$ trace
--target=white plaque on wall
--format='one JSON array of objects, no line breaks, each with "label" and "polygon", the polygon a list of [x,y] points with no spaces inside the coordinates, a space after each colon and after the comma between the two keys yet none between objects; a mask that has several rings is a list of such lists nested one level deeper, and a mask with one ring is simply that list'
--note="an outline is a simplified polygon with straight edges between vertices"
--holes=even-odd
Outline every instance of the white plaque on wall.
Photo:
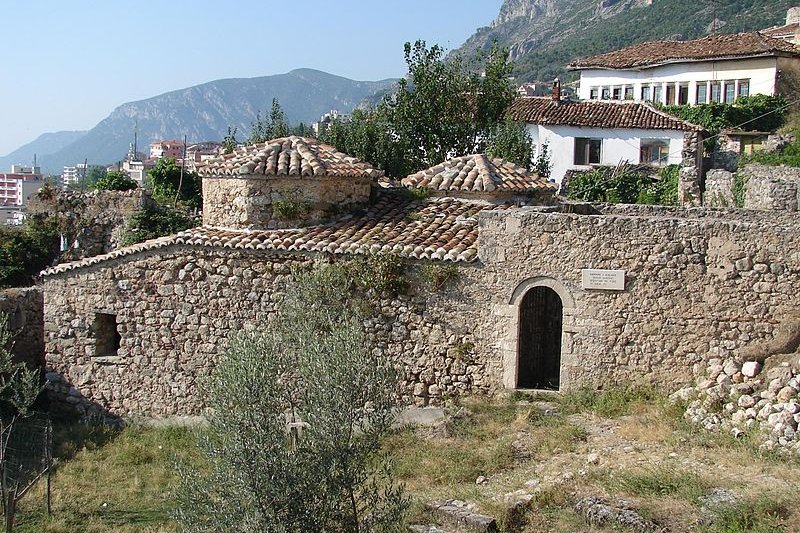
[{"label": "white plaque on wall", "polygon": [[620,291],[625,289],[625,270],[588,269],[582,269],[582,289],[616,290]]}]

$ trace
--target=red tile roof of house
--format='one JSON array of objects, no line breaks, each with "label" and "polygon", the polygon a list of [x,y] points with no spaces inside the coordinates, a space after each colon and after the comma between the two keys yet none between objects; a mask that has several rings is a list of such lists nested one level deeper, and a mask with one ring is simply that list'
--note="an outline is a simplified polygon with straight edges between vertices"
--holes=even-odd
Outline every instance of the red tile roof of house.
[{"label": "red tile roof of house", "polygon": [[333,147],[322,143],[315,139],[295,136],[289,136],[239,148],[232,153],[208,160],[199,165],[197,171],[200,176],[209,177],[235,177],[251,175],[306,177],[324,176],[339,177],[365,177],[376,178],[384,174],[370,165],[338,151]]},{"label": "red tile roof of house", "polygon": [[694,61],[732,59],[765,56],[800,56],[800,48],[781,39],[775,39],[758,32],[747,33],[718,35],[687,41],[656,41],[641,43],[606,53],[577,59],[567,67],[573,69],[587,69],[591,68],[614,69],[649,68],[664,64]]},{"label": "red tile roof of house", "polygon": [[758,32],[772,38],[783,38],[792,37],[800,32],[800,24],[796,23],[786,24],[786,25],[771,27]]},{"label": "red tile roof of house", "polygon": [[347,214],[332,222],[309,227],[275,230],[241,230],[204,226],[116,250],[110,253],[52,267],[42,272],[45,276],[63,273],[144,252],[181,245],[211,249],[233,249],[269,252],[321,252],[339,254],[362,254],[372,252],[392,253],[408,258],[462,262],[471,262],[477,258],[478,214],[483,211],[506,209],[514,206],[462,200],[447,197],[409,202],[398,190],[380,193],[379,200],[361,215]]},{"label": "red tile roof of house", "polygon": [[412,187],[424,187],[437,191],[454,192],[520,192],[554,190],[558,188],[557,184],[548,182],[536,175],[532,175],[524,168],[511,162],[496,158],[492,159],[484,154],[476,154],[451,159],[425,170],[420,171],[401,180],[401,184]]},{"label": "red tile roof of house", "polygon": [[509,108],[509,114],[513,120],[535,124],[550,125],[565,125],[583,127],[645,129],[691,131],[700,131],[702,128],[661,111],[646,103],[632,102],[615,102],[591,100],[586,101],[554,100],[550,97],[517,98]]}]

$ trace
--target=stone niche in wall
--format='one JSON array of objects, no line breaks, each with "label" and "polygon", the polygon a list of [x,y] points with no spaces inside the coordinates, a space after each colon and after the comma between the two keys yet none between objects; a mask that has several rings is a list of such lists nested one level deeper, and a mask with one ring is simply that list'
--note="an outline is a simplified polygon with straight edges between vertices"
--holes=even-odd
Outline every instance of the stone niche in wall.
[{"label": "stone niche in wall", "polygon": [[291,136],[245,147],[207,163],[197,170],[203,179],[204,224],[241,229],[270,229],[308,225],[368,202],[372,184],[383,173],[364,163],[314,139]]}]

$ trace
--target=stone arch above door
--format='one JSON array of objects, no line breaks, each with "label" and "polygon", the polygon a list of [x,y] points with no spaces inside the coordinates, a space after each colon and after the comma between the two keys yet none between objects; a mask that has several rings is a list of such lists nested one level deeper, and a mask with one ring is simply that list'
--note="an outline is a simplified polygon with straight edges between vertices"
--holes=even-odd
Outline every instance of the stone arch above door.
[{"label": "stone arch above door", "polygon": [[518,378],[520,311],[520,306],[526,294],[535,287],[547,287],[553,290],[561,299],[562,307],[562,335],[560,365],[562,369],[560,387],[562,389],[569,384],[569,376],[563,372],[564,367],[571,362],[573,345],[572,336],[575,330],[574,325],[574,317],[576,304],[571,292],[563,283],[554,278],[543,276],[536,276],[524,280],[517,285],[509,296],[507,301],[509,306],[511,319],[508,323],[502,344],[503,366],[503,386],[508,389],[516,389]]}]

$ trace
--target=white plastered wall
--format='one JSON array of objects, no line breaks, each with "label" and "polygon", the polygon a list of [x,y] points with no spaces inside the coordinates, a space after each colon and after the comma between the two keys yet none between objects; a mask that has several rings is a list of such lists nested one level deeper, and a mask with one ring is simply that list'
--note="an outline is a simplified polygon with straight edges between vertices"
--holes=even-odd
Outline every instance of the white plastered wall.
[{"label": "white plastered wall", "polygon": [[[591,87],[634,85],[634,100],[640,100],[642,86],[652,84],[689,83],[689,104],[696,104],[696,88],[698,82],[750,79],[749,94],[761,94],[774,95],[776,87],[777,58],[773,57],[719,61],[687,62],[663,65],[651,68],[622,70],[602,69],[582,69],[578,94],[580,99],[589,99]],[[662,92],[662,100],[666,98],[666,88]],[[800,58],[793,60],[800,62]]]},{"label": "white plastered wall", "polygon": [[600,165],[612,166],[624,161],[637,165],[640,161],[640,148],[643,139],[667,139],[669,143],[669,151],[668,164],[681,164],[684,132],[675,130],[617,129],[595,128],[586,128],[570,126],[551,126],[528,124],[527,128],[532,138],[537,156],[543,144],[547,144],[552,167],[550,178],[560,183],[568,169],[591,169],[592,165],[574,165],[574,149],[576,137],[597,138],[602,139]]}]

